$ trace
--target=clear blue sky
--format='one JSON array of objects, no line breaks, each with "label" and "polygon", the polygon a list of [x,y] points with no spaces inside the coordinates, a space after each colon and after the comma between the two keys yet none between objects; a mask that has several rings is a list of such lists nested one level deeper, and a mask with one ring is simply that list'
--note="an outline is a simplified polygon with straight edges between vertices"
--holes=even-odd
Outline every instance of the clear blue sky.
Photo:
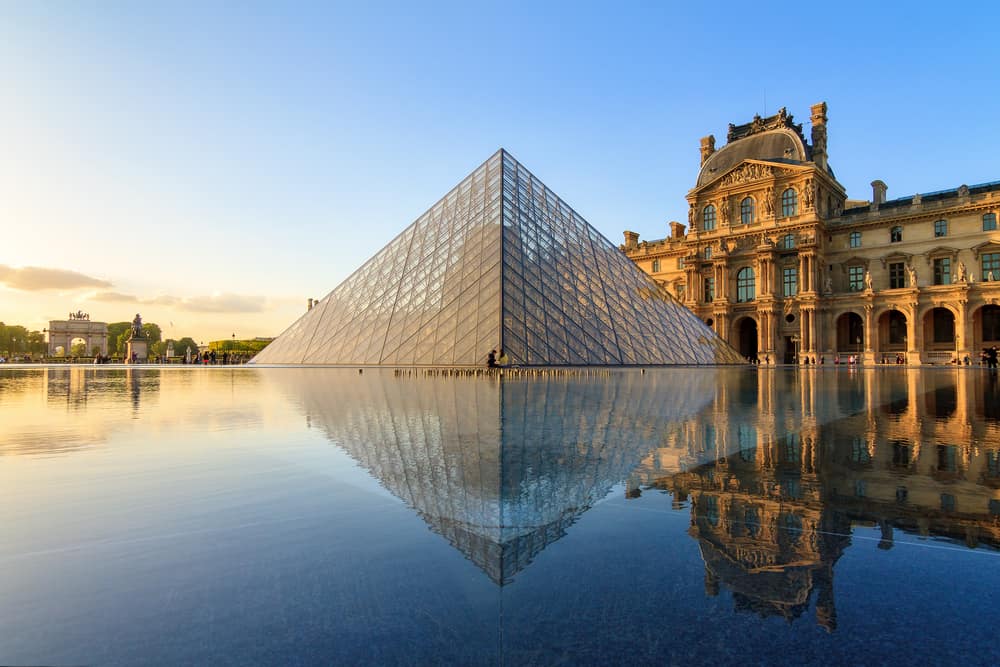
[{"label": "clear blue sky", "polygon": [[324,295],[501,145],[617,244],[627,227],[647,238],[663,237],[670,219],[686,220],[685,195],[698,173],[698,139],[711,132],[722,146],[728,126],[784,107],[808,128],[809,105],[829,102],[829,161],[852,198],[869,198],[871,179],[888,182],[889,198],[999,179],[997,3],[892,7],[890,3],[688,3],[522,3],[284,3],[239,7],[231,3],[19,2],[0,6],[0,320],[37,326],[78,307],[107,322],[129,319],[136,313],[198,339],[277,334],[303,311],[305,298]]}]

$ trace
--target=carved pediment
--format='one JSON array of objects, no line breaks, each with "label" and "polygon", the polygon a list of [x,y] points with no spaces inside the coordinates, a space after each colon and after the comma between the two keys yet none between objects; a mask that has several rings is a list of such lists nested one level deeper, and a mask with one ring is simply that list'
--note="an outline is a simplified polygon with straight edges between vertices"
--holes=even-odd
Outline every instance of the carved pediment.
[{"label": "carved pediment", "polygon": [[746,160],[722,174],[710,182],[691,191],[689,195],[717,188],[724,188],[777,178],[790,176],[810,170],[812,167],[793,165],[779,165],[765,161]]},{"label": "carved pediment", "polygon": [[975,258],[978,259],[981,253],[989,253],[1000,252],[1000,244],[996,241],[990,240],[973,247],[972,250]]},{"label": "carved pediment", "polygon": [[934,259],[950,257],[951,258],[955,258],[959,251],[958,249],[944,246],[938,246],[924,253],[924,257],[929,267],[931,265]]},{"label": "carved pediment", "polygon": [[881,257],[880,260],[882,267],[885,268],[888,264],[902,262],[907,265],[910,265],[913,255],[907,253],[895,252],[894,253]]},{"label": "carved pediment", "polygon": [[854,256],[841,262],[841,269],[843,273],[847,274],[848,267],[853,266],[862,266],[867,270],[869,266],[870,259],[866,257]]}]

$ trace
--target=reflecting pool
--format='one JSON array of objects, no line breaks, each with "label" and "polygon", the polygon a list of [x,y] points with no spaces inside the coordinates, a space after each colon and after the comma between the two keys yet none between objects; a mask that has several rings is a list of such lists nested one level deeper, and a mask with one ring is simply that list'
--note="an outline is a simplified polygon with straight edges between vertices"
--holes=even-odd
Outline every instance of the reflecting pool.
[{"label": "reflecting pool", "polygon": [[448,377],[374,370],[204,368],[4,367],[0,380],[0,664],[703,664],[838,664],[933,663],[1000,664],[995,596],[1000,587],[1000,390],[997,375],[981,368],[658,369],[515,377]]}]

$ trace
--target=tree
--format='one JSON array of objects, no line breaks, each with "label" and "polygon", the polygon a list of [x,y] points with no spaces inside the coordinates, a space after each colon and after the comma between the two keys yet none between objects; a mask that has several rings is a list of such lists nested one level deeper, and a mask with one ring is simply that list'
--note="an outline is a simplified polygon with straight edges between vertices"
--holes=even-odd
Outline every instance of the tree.
[{"label": "tree", "polygon": [[87,355],[86,342],[79,342],[71,346],[70,352],[71,356],[79,357]]},{"label": "tree", "polygon": [[109,324],[107,328],[108,334],[108,340],[109,354],[124,354],[124,341],[128,339],[126,335],[125,340],[121,338],[122,333],[130,330],[131,326],[131,322],[118,322]]},{"label": "tree", "polygon": [[182,357],[186,355],[186,350],[190,348],[192,355],[196,354],[198,350],[198,346],[192,338],[188,337],[184,337],[175,342],[174,347],[175,355]]},{"label": "tree", "polygon": [[153,344],[161,341],[162,332],[160,326],[154,323],[143,323],[142,328],[143,332],[149,343]]}]

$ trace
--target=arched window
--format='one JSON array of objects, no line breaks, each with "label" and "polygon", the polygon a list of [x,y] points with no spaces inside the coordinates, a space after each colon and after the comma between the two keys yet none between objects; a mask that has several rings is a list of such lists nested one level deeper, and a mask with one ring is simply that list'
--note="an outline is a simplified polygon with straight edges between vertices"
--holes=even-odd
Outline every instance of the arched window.
[{"label": "arched window", "polygon": [[741,224],[750,224],[754,222],[754,200],[750,197],[745,197],[740,204]]},{"label": "arched window", "polygon": [[890,243],[902,242],[902,227],[896,226],[891,229],[890,236]]},{"label": "arched window", "polygon": [[788,234],[783,237],[782,241],[782,245],[783,249],[793,249],[795,246],[795,236],[792,234]]},{"label": "arched window", "polygon": [[934,237],[942,237],[947,236],[948,230],[948,225],[947,221],[942,219],[935,222],[934,225]]},{"label": "arched window", "polygon": [[737,273],[737,301],[742,303],[755,300],[755,274],[753,269],[749,267],[745,267]]},{"label": "arched window", "polygon": [[661,268],[660,260],[655,258],[652,262],[652,273],[656,273],[660,272]]},{"label": "arched window", "polygon": [[703,231],[711,231],[715,229],[716,225],[716,209],[714,205],[710,204],[703,209]]},{"label": "arched window", "polygon": [[788,217],[797,215],[797,192],[792,188],[787,188],[782,194],[781,198],[782,216],[784,217]]}]

